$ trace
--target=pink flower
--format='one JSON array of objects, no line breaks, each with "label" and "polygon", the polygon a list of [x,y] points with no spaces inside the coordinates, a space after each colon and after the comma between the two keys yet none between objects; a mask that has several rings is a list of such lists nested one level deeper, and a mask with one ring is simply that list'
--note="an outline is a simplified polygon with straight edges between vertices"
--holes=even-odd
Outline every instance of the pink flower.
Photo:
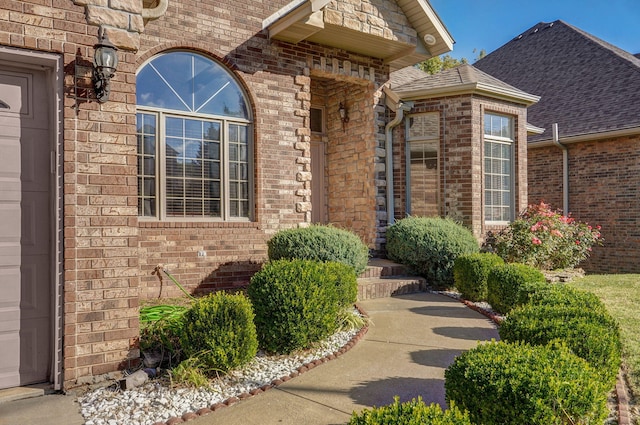
[{"label": "pink flower", "polygon": [[550,234],[554,236],[561,237],[563,236],[561,232],[559,230],[555,229],[554,229],[552,230],[551,230]]},{"label": "pink flower", "polygon": [[580,245],[580,241],[578,240],[576,240],[575,243],[576,245]]},{"label": "pink flower", "polygon": [[542,242],[539,238],[535,237],[531,237],[533,238],[531,240],[534,245],[541,245],[542,243]]}]

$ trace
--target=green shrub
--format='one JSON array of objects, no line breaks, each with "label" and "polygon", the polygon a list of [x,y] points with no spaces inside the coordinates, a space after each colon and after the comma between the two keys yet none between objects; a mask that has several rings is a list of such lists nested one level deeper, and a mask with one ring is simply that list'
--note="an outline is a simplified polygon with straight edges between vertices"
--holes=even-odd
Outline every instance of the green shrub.
[{"label": "green shrub", "polygon": [[197,388],[205,386],[209,384],[209,379],[206,372],[204,370],[207,368],[203,364],[201,359],[197,357],[192,357],[182,361],[178,366],[170,370],[169,372],[172,384]]},{"label": "green shrub", "polygon": [[478,425],[511,424],[545,425],[558,424],[602,424],[608,413],[606,402],[609,388],[600,381],[596,373],[588,363],[562,346],[532,346],[527,344],[498,342],[494,341],[477,347],[460,355],[445,372],[445,394],[448,402],[454,402],[462,409],[468,410],[471,421]]},{"label": "green shrub", "polygon": [[479,245],[472,233],[468,229],[452,220],[433,217],[409,217],[398,221],[389,227],[386,234],[387,242],[386,248],[389,258],[402,264],[409,266],[413,271],[426,278],[429,283],[439,288],[448,288],[454,285],[453,266],[456,259],[461,255],[479,252]]},{"label": "green shrub", "polygon": [[[248,294],[254,306],[256,316],[255,320],[260,346],[270,352],[286,353],[305,348],[335,332],[338,325],[337,315],[344,307],[344,295],[347,284],[338,280],[347,274],[336,273],[334,269],[348,267],[338,263],[322,263],[315,260],[272,260],[252,277],[248,290]],[[349,285],[356,285],[355,280],[349,279]]]},{"label": "green shrub", "polygon": [[463,298],[472,301],[483,301],[487,299],[487,278],[492,268],[498,265],[504,264],[503,258],[491,253],[475,253],[473,254],[467,254],[459,256],[455,261],[453,270],[455,287],[461,294]]},{"label": "green shrub", "polygon": [[535,305],[527,304],[511,311],[501,325],[499,330],[500,338],[508,342],[523,341],[531,344],[544,345],[555,342],[563,342],[573,353],[587,361],[601,376],[600,381],[608,383],[610,388],[613,387],[620,365],[620,341],[618,325],[612,317],[604,310],[591,310],[580,304],[570,306],[558,304],[554,305]]},{"label": "green shrub", "polygon": [[589,256],[593,246],[603,243],[600,232],[600,225],[593,228],[586,223],[580,223],[571,218],[551,209],[549,205],[542,202],[536,205],[531,205],[515,220],[506,228],[491,238],[491,248],[507,262],[518,262],[542,269],[551,270],[574,267]]},{"label": "green shrub", "polygon": [[197,357],[209,370],[227,371],[246,364],[256,356],[258,346],[253,309],[247,297],[241,294],[232,295],[222,292],[198,299],[184,315],[184,329],[181,339],[181,343],[187,357]]},{"label": "green shrub", "polygon": [[358,288],[357,277],[352,267],[343,263],[335,262],[326,262],[323,267],[324,273],[328,276],[324,277],[327,284],[334,283],[336,290],[336,301],[339,307],[347,309],[352,308],[357,299]]},{"label": "green shrub", "polygon": [[145,353],[157,353],[162,364],[171,367],[180,362],[182,356],[181,351],[180,336],[183,329],[183,317],[188,308],[183,306],[167,305],[157,305],[155,306],[147,306],[140,308],[140,349]]},{"label": "green shrub", "polygon": [[443,411],[439,405],[434,403],[428,406],[423,401],[421,397],[404,403],[399,403],[399,397],[395,396],[393,404],[371,409],[366,409],[359,413],[354,412],[348,425],[471,425],[467,412],[461,412],[454,404],[447,410]]},{"label": "green shrub", "polygon": [[579,306],[588,311],[593,311],[606,312],[606,308],[602,302],[595,294],[568,286],[564,284],[553,284],[546,285],[540,290],[534,292],[529,296],[528,303],[532,305],[563,306]]},{"label": "green shrub", "polygon": [[545,276],[539,270],[523,264],[513,263],[495,266],[490,272],[487,279],[487,301],[495,311],[503,314],[509,311],[513,308],[524,303],[528,300],[529,293],[538,289],[540,285],[537,283],[545,283]]},{"label": "green shrub", "polygon": [[358,275],[364,271],[367,265],[369,256],[368,248],[357,235],[349,231],[330,226],[318,225],[313,225],[308,227],[283,230],[275,234],[268,242],[268,256],[270,260],[287,259],[299,259],[314,260],[322,262],[334,261],[350,265]]}]

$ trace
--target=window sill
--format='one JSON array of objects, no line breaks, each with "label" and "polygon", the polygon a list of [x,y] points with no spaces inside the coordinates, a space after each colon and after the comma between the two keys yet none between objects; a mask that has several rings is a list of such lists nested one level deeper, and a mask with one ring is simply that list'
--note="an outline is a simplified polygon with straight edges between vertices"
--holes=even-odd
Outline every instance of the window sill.
[{"label": "window sill", "polygon": [[257,229],[260,228],[259,223],[251,221],[191,221],[187,220],[177,221],[160,221],[152,219],[146,219],[140,217],[138,223],[138,228],[253,228]]}]

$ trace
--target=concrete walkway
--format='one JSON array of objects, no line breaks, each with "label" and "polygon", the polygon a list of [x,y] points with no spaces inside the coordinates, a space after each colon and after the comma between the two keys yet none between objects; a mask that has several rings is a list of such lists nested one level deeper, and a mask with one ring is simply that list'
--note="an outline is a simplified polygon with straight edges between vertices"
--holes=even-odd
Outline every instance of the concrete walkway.
[{"label": "concrete walkway", "polygon": [[[444,371],[457,355],[463,351],[476,346],[479,340],[499,339],[494,324],[480,314],[445,296],[427,293],[418,293],[396,297],[367,300],[359,303],[370,316],[372,323],[367,334],[354,348],[336,359],[321,365],[279,386],[223,409],[189,421],[193,425],[303,424],[308,425],[332,425],[347,424],[353,411],[391,403],[397,394],[403,402],[419,396],[427,403],[435,402],[445,406],[444,391]],[[83,423],[72,397],[46,396],[35,399],[0,404],[0,425],[74,425]],[[55,405],[59,411],[53,414]]]}]

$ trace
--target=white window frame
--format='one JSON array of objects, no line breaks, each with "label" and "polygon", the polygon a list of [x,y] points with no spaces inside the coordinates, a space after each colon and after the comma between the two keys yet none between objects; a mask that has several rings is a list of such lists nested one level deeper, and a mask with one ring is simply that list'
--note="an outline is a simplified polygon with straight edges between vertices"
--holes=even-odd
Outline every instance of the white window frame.
[{"label": "white window frame", "polygon": [[[515,150],[516,146],[515,139],[514,117],[508,115],[486,111],[483,116],[483,192],[483,198],[484,202],[483,209],[483,215],[485,223],[491,225],[505,225],[513,221],[515,214],[515,185],[516,181],[515,174]],[[509,164],[509,174],[507,175],[501,172],[497,173],[491,172],[486,168],[487,156],[486,154],[487,144],[492,144],[507,145],[510,147]],[[509,177],[509,205],[502,203],[498,205],[493,205],[489,200],[489,192],[494,193],[496,192],[503,193],[507,190],[493,188],[487,188],[487,180],[492,177]],[[498,117],[509,121],[508,136],[487,134],[486,129],[486,120],[491,117]],[[509,207],[509,218],[506,220],[492,220],[488,218],[487,209],[494,206],[504,208],[505,206]],[[505,160],[501,157],[499,158],[491,158],[491,160]]]}]

